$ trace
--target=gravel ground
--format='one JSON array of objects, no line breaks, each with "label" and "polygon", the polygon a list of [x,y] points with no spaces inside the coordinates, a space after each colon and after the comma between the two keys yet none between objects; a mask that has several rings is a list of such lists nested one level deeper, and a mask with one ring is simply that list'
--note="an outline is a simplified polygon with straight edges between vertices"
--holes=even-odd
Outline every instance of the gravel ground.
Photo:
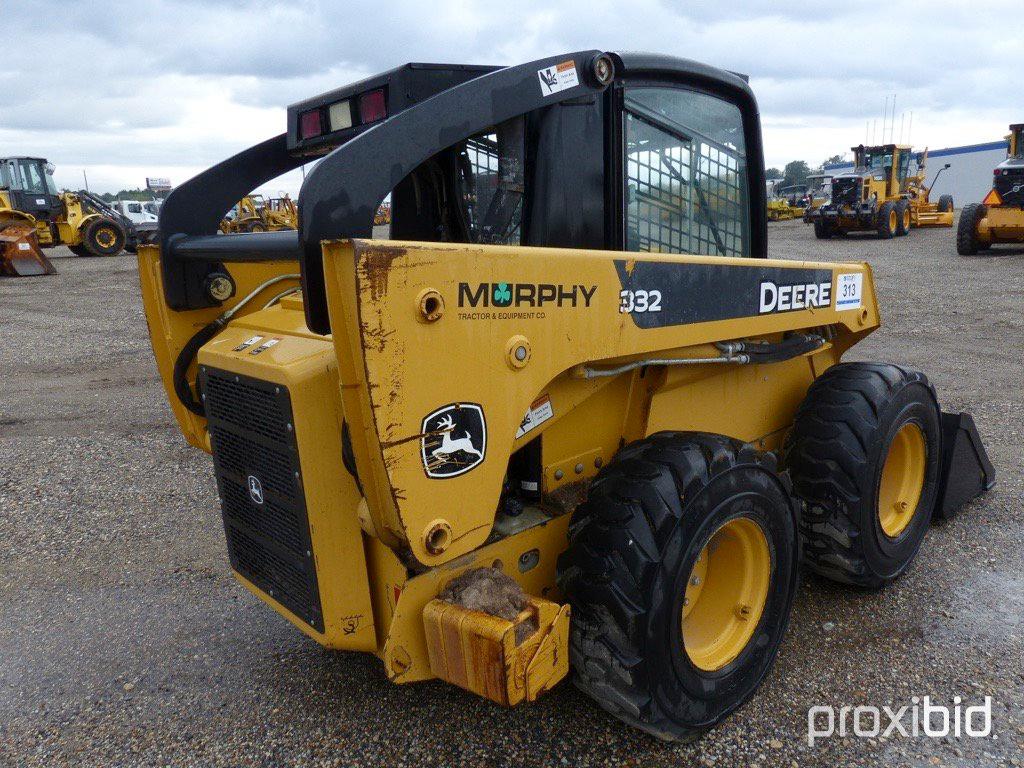
[{"label": "gravel ground", "polygon": [[[1022,391],[1024,250],[971,260],[956,256],[950,230],[919,231],[890,243],[862,237],[819,243],[799,221],[771,226],[773,256],[873,263],[885,325],[850,355],[917,365],[931,374],[946,408],[972,411],[999,473],[999,485],[952,522],[932,529],[911,571],[882,593],[859,592],[808,576],[800,589],[790,629],[772,674],[750,704],[695,744],[669,747],[622,726],[566,684],[534,705],[507,711],[442,683],[392,686],[374,657],[323,651],[241,588],[229,573],[210,460],[185,445],[174,424],[150,354],[133,259],[59,259],[57,277],[0,281],[0,699],[0,766],[106,765],[699,765],[1024,765],[1024,530],[1020,516],[1024,477],[1019,456],[1024,433]],[[831,738],[808,747],[806,720],[811,705],[904,705],[925,694],[946,703],[959,694],[968,705],[993,697],[993,739]]]}]

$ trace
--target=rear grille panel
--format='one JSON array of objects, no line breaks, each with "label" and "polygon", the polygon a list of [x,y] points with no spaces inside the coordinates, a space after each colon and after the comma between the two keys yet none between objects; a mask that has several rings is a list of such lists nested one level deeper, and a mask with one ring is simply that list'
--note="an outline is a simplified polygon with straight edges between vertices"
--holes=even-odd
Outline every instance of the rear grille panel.
[{"label": "rear grille panel", "polygon": [[833,179],[832,192],[832,203],[840,205],[857,205],[859,201],[859,188],[858,179],[854,178]]},{"label": "rear grille panel", "polygon": [[199,375],[208,421],[229,556],[233,569],[317,630],[323,632],[323,619],[303,488],[289,392],[286,387],[204,366]]},{"label": "rear grille panel", "polygon": [[1010,173],[1000,175],[995,177],[994,187],[1001,197],[1005,205],[1020,206],[1024,206],[1024,169],[1011,169]]}]

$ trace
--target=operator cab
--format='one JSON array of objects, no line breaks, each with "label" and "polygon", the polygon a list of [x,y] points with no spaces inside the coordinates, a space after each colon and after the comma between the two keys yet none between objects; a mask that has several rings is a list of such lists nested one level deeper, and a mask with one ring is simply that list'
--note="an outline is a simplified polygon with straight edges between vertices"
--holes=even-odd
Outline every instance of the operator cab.
[{"label": "operator cab", "polygon": [[879,146],[869,147],[862,145],[853,148],[856,172],[862,174],[870,174],[873,180],[886,183],[888,196],[895,196],[905,191],[910,167],[911,147],[902,145],[888,144]]},{"label": "operator cab", "polygon": [[[766,257],[765,190],[762,145],[756,103],[744,77],[682,59],[648,54],[606,54],[590,51],[508,68],[413,63],[290,106],[287,133],[215,167],[174,191],[163,208],[161,226],[167,251],[165,289],[168,304],[177,310],[212,305],[201,289],[211,271],[198,262],[208,255],[224,263],[233,250],[246,259],[285,257],[294,234],[223,236],[210,243],[196,239],[216,229],[207,210],[225,210],[251,189],[288,170],[319,160],[307,173],[299,199],[299,243],[307,321],[319,333],[328,332],[320,241],[342,237],[370,238],[381,204],[390,200],[390,240],[584,248],[745,257]],[[222,204],[193,199],[198,192],[226,197]]]},{"label": "operator cab", "polygon": [[9,192],[11,208],[30,214],[40,220],[52,220],[61,209],[60,198],[52,177],[54,166],[43,158],[20,157],[0,158],[0,186]]}]

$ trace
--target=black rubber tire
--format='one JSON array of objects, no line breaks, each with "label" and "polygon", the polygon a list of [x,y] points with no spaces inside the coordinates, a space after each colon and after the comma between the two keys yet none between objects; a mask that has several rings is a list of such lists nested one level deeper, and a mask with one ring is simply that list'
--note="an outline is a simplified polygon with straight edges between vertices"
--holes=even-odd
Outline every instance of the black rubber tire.
[{"label": "black rubber tire", "polygon": [[[908,567],[918,550],[931,520],[938,490],[941,458],[940,413],[934,389],[922,372],[882,363],[857,362],[834,365],[812,384],[797,414],[785,447],[785,464],[791,475],[796,496],[805,502],[800,528],[805,566],[817,573],[841,582],[876,588],[892,581]],[[881,474],[894,434],[908,421],[916,423],[923,433],[927,454],[923,485],[918,505],[906,528],[894,539],[882,530],[877,507]]]},{"label": "black rubber tire", "polygon": [[896,229],[891,227],[890,214],[895,211],[896,206],[893,201],[887,201],[882,204],[878,210],[876,220],[878,236],[884,239],[892,239],[897,233],[898,225]]},{"label": "black rubber tire", "polygon": [[[87,224],[84,234],[82,245],[89,255],[98,257],[115,256],[123,251],[126,243],[126,235],[121,225],[111,219],[97,218]],[[108,228],[114,231],[114,241],[109,245],[104,245],[98,240],[98,236],[101,231]]]},{"label": "black rubber tire", "polygon": [[954,204],[953,197],[949,194],[940,196],[937,206],[937,210],[940,212],[949,212],[954,210]]},{"label": "black rubber tire", "polygon": [[832,234],[831,228],[825,220],[819,218],[814,220],[814,232],[817,239],[830,239]]},{"label": "black rubber tire", "polygon": [[[796,506],[785,479],[777,474],[775,457],[721,436],[698,433],[663,432],[627,446],[599,474],[570,521],[568,550],[558,558],[558,584],[572,607],[570,654],[575,684],[616,717],[667,741],[692,740],[743,704],[753,694],[770,669],[787,626],[798,577],[799,559]],[[719,671],[706,672],[694,667],[683,646],[681,630],[682,599],[692,566],[708,537],[727,520],[743,515],[755,518],[765,534],[772,554],[772,576],[761,620],[741,654]]]},{"label": "black rubber tire", "polygon": [[904,236],[909,234],[911,226],[909,222],[905,222],[905,217],[910,208],[910,200],[902,199],[897,202],[896,207],[898,222],[896,236]]},{"label": "black rubber tire", "polygon": [[67,245],[68,249],[77,257],[89,257],[93,255],[82,245]]},{"label": "black rubber tire", "polygon": [[978,236],[978,224],[987,213],[987,208],[984,204],[973,203],[965,206],[961,212],[957,230],[956,242],[958,254],[962,256],[972,256],[983,250],[987,250],[988,246],[980,243]]}]

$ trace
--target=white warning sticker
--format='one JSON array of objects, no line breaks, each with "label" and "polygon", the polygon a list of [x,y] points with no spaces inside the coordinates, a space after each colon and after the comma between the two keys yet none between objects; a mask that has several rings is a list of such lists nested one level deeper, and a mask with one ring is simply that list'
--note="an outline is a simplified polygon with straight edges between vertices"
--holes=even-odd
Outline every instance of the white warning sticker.
[{"label": "white warning sticker", "polygon": [[256,335],[248,338],[234,348],[233,347],[233,351],[238,352],[242,351],[250,347],[263,339],[264,336]]},{"label": "white warning sticker", "polygon": [[836,310],[844,310],[859,309],[862,304],[863,273],[841,273],[837,276],[836,293],[835,291]]},{"label": "white warning sticker", "polygon": [[568,60],[551,67],[539,70],[537,74],[539,79],[543,96],[549,96],[574,87],[580,84],[574,60]]},{"label": "white warning sticker", "polygon": [[517,439],[523,436],[544,422],[553,417],[553,410],[549,396],[545,394],[533,402],[526,413],[517,430],[515,436]]},{"label": "white warning sticker", "polygon": [[31,249],[30,245],[27,243],[21,242],[23,243],[18,243],[18,250],[23,251],[30,251]]}]

